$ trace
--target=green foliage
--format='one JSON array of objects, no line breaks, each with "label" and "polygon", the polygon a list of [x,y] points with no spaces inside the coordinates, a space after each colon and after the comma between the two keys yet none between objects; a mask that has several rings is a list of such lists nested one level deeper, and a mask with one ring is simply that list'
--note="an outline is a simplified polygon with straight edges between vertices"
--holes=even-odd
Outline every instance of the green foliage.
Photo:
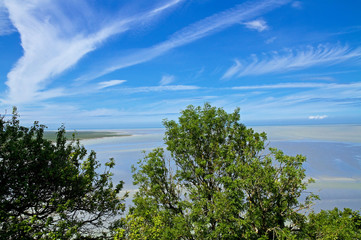
[{"label": "green foliage", "polygon": [[144,235],[154,231],[157,226],[162,226],[162,232],[157,232],[157,239],[288,239],[295,237],[293,233],[299,231],[299,225],[305,222],[305,216],[298,212],[303,209],[308,208],[316,196],[310,194],[304,203],[299,202],[299,198],[311,180],[305,181],[305,170],[301,167],[306,159],[300,155],[293,157],[285,155],[277,149],[270,149],[269,153],[265,153],[266,133],[257,133],[240,123],[239,108],[229,115],[222,109],[205,104],[203,108],[190,106],[182,112],[178,122],[164,120],[164,126],[166,127],[165,140],[168,152],[160,148],[151,152],[133,168],[134,183],[139,186],[139,190],[134,197],[134,207],[130,209],[130,215],[131,221],[124,221],[122,233],[122,239],[138,239],[134,234]]},{"label": "green foliage", "polygon": [[0,116],[0,239],[72,239],[101,236],[105,238],[109,232],[107,228],[110,220],[124,211],[124,197],[120,198],[119,193],[123,185],[122,181],[114,187],[111,178],[111,169],[114,165],[114,160],[110,159],[103,173],[98,173],[97,169],[101,166],[96,159],[95,151],[88,154],[86,149],[73,139],[69,141],[65,136],[65,130],[62,126],[57,133],[56,143],[44,139],[44,126],[35,122],[33,126],[28,128],[19,125],[18,115],[14,107],[12,119],[8,120]]},{"label": "green foliage", "polygon": [[361,217],[359,212],[348,209],[341,211],[337,209],[304,215],[304,210],[309,208],[317,196],[304,192],[312,179],[307,179],[302,165],[307,159],[301,155],[293,156],[284,155],[282,151],[272,148],[266,149],[265,142],[267,138],[265,133],[257,133],[240,123],[239,108],[229,114],[206,103],[203,108],[190,106],[182,112],[178,122],[164,120],[166,131],[164,140],[167,146],[167,151],[161,148],[154,149],[138,162],[137,167],[133,166],[134,182],[140,187],[133,200],[134,206],[130,208],[127,216],[119,220],[119,216],[124,210],[124,197],[118,197],[123,185],[122,181],[114,187],[111,179],[112,175],[111,170],[115,163],[112,158],[106,163],[104,173],[99,173],[99,163],[94,152],[88,154],[85,148],[75,139],[67,140],[64,127],[59,128],[55,143],[44,138],[44,127],[36,122],[29,128],[20,126],[15,108],[11,120],[0,117],[0,239],[204,239],[361,239]]},{"label": "green foliage", "polygon": [[361,239],[361,216],[359,212],[346,208],[342,211],[336,208],[332,210],[323,210],[317,214],[313,212],[309,214],[307,223],[302,229],[304,239],[323,239],[328,240],[345,239]]},{"label": "green foliage", "polygon": [[149,212],[145,212],[146,216],[145,217],[137,216],[130,214],[125,218],[125,226],[127,226],[127,229],[118,229],[118,233],[115,237],[115,240],[124,238],[125,237],[124,233],[127,232],[127,236],[129,239],[150,240],[158,240],[162,236],[162,232],[164,227],[164,222],[162,216],[155,212],[151,214]]}]

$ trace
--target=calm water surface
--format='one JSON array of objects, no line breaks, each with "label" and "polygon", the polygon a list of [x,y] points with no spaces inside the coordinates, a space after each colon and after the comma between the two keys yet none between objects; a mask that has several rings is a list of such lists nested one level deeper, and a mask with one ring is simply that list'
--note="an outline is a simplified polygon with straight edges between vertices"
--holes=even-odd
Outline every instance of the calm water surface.
[{"label": "calm water surface", "polygon": [[[278,148],[284,151],[285,154],[290,155],[302,154],[307,157],[307,161],[304,166],[306,170],[307,176],[314,178],[317,182],[309,187],[309,190],[319,194],[321,198],[314,207],[315,210],[324,209],[331,209],[335,207],[343,208],[347,207],[357,210],[361,210],[361,136],[359,142],[357,137],[361,135],[359,126],[354,127],[349,125],[345,132],[345,126],[330,127],[321,129],[315,128],[297,126],[292,129],[292,127],[256,127],[255,130],[268,132],[269,138],[269,146]],[[121,130],[122,133],[129,133],[133,136],[119,137],[112,137],[99,139],[83,140],[82,142],[88,150],[94,150],[97,154],[97,158],[102,164],[108,159],[112,157],[116,160],[113,178],[115,182],[122,180],[125,182],[125,190],[129,190],[132,195],[137,188],[132,183],[132,179],[131,166],[136,164],[138,160],[144,157],[144,151],[148,152],[157,147],[164,147],[163,139],[164,129],[148,129],[144,130]],[[322,131],[325,135],[323,141],[322,137]]]}]

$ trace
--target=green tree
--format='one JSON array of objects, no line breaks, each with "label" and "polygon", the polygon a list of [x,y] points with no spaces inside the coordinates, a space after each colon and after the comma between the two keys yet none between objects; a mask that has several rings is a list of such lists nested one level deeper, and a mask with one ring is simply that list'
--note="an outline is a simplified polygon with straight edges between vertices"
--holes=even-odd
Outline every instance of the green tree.
[{"label": "green tree", "polygon": [[[299,225],[305,221],[305,216],[298,211],[310,206],[316,195],[306,193],[306,199],[302,204],[299,199],[312,179],[306,180],[305,171],[302,166],[306,158],[300,155],[294,156],[288,156],[276,149],[265,150],[266,133],[256,133],[240,123],[239,108],[230,114],[221,109],[205,104],[203,108],[190,106],[182,112],[178,122],[165,120],[164,125],[166,130],[164,139],[168,152],[160,148],[151,152],[133,168],[134,183],[139,186],[139,190],[134,197],[134,207],[130,209],[130,213],[133,218],[139,217],[146,220],[142,226],[143,232],[151,231],[156,225],[156,221],[162,220],[162,233],[158,239],[273,239],[291,238],[299,229]],[[122,233],[125,239],[132,239],[129,230],[130,226],[125,223],[125,229]]]},{"label": "green tree", "polygon": [[342,211],[337,208],[332,209],[334,210],[322,210],[318,213],[312,212],[308,215],[308,221],[302,229],[303,236],[302,234],[303,239],[322,239],[326,240],[349,239],[361,239],[361,216],[359,212],[346,208]]},{"label": "green tree", "polygon": [[65,137],[65,130],[62,126],[57,133],[56,143],[43,138],[45,127],[36,122],[29,128],[20,126],[16,109],[14,107],[12,118],[8,121],[4,116],[0,117],[0,239],[96,239],[97,237],[106,238],[109,233],[108,229],[109,221],[124,211],[124,196],[118,197],[124,183],[122,182],[114,186],[111,180],[111,169],[114,165],[114,159],[107,162],[103,174],[97,171],[100,165],[96,158],[95,152],[87,153],[86,149],[73,139],[68,141]]}]

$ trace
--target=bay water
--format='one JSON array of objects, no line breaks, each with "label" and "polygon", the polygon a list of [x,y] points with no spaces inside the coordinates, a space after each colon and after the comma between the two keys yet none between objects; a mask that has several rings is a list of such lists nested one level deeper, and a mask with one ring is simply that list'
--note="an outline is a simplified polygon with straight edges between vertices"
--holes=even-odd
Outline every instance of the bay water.
[{"label": "bay water", "polygon": [[[316,182],[310,185],[307,191],[311,191],[319,195],[321,199],[313,207],[314,210],[340,208],[351,208],[355,210],[361,210],[361,125],[331,125],[329,126],[259,126],[253,127],[257,132],[264,131],[268,133],[268,147],[275,147],[284,151],[285,154],[295,156],[293,155],[301,154],[307,157],[307,162],[303,165],[306,170],[307,177],[312,177]],[[89,150],[94,150],[97,154],[97,160],[103,165],[110,158],[114,158],[116,163],[113,173],[114,173],[113,180],[115,183],[121,180],[125,182],[124,191],[128,191],[131,196],[138,188],[132,184],[132,180],[131,165],[137,165],[138,160],[144,158],[146,153],[157,147],[165,147],[163,140],[164,133],[164,129],[128,129],[126,130],[113,130],[121,134],[128,134],[132,136],[109,137],[103,138],[83,140],[80,142]],[[131,197],[127,201],[127,204],[131,204]]]}]

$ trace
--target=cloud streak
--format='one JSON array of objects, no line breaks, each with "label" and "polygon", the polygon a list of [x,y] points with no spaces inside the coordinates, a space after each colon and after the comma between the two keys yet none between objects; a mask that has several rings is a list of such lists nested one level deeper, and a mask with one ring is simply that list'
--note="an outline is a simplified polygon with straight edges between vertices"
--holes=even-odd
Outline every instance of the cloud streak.
[{"label": "cloud streak", "polygon": [[250,29],[255,30],[259,32],[261,32],[267,29],[268,29],[267,23],[264,20],[260,19],[259,20],[255,20],[244,23],[245,26]]},{"label": "cloud streak", "polygon": [[191,85],[168,85],[164,86],[155,86],[143,87],[127,88],[123,88],[120,90],[128,94],[140,93],[142,92],[144,93],[149,92],[153,92],[172,91],[183,91],[196,90],[200,89],[200,87]]},{"label": "cloud streak", "polygon": [[161,86],[168,85],[174,81],[175,77],[172,75],[164,75],[161,80],[160,83]]},{"label": "cloud streak", "polygon": [[247,21],[288,3],[290,0],[266,0],[262,1],[252,1],[241,4],[235,7],[213,15],[188,26],[176,32],[167,40],[157,45],[139,51],[130,55],[118,59],[116,64],[114,64],[110,67],[106,68],[98,74],[81,78],[80,80],[87,79],[93,79],[104,75],[113,71],[149,61],[167,52],[172,49],[185,45],[220,31],[235,24]]},{"label": "cloud streak", "polygon": [[2,0],[0,0],[0,36],[9,34],[14,32],[15,30],[11,23],[10,19],[9,18],[7,9],[6,9]]},{"label": "cloud streak", "polygon": [[309,116],[308,119],[313,120],[320,120],[324,119],[328,117],[327,115],[317,115],[313,116]]},{"label": "cloud streak", "polygon": [[[359,82],[340,84],[342,83],[312,83],[298,82],[293,83],[283,83],[263,85],[236,86],[231,88],[233,90],[264,90],[287,89],[297,88],[310,89],[320,89],[326,93],[331,93],[335,95],[334,98],[337,98],[341,93],[345,93],[345,96],[349,95],[354,97],[360,95],[361,95],[361,83]],[[325,94],[317,94],[312,95],[318,97]],[[338,92],[340,94],[334,94]]]},{"label": "cloud streak", "polygon": [[[255,90],[274,89],[281,89],[300,88],[316,88],[329,87],[333,85],[333,84],[313,83],[309,83],[298,82],[294,83],[284,83],[265,85],[260,85],[248,86],[244,86],[232,87],[233,90]],[[335,83],[334,86],[336,85]]]},{"label": "cloud streak", "polygon": [[109,81],[100,82],[98,85],[100,90],[101,89],[109,87],[118,85],[123,83],[127,81],[125,80],[111,80]]},{"label": "cloud streak", "polygon": [[238,60],[226,71],[221,79],[225,79],[233,77],[241,77],[253,75],[261,75],[275,73],[280,73],[302,69],[318,66],[330,66],[348,62],[351,60],[361,60],[361,48],[352,49],[347,46],[342,46],[320,45],[317,47],[308,47],[307,49],[295,50],[288,49],[281,52],[275,52],[266,55],[262,55],[262,59],[255,55],[252,56],[252,62],[242,62]]},{"label": "cloud streak", "polygon": [[[271,90],[263,92],[264,96],[269,96],[269,98],[265,97],[260,100],[265,102],[263,105],[253,101],[251,104],[254,108],[267,108],[269,105],[281,107],[286,105],[289,106],[294,106],[297,104],[305,104],[309,103],[313,106],[317,106],[317,102],[333,107],[340,105],[350,105],[359,106],[361,102],[361,82],[354,82],[352,83],[347,83],[343,84],[337,83],[312,83],[307,85],[303,85],[300,83],[295,83],[294,88],[304,88],[303,91],[297,91],[293,92],[287,91],[287,93],[279,98],[273,94],[275,89],[280,89],[292,86],[292,83],[282,84],[266,85],[237,87],[231,88],[234,90]],[[274,100],[278,98],[278,102]]]},{"label": "cloud streak", "polygon": [[[51,91],[45,90],[48,84],[52,81],[54,77],[64,72],[74,65],[87,54],[96,49],[109,37],[130,30],[135,24],[149,21],[166,9],[180,2],[179,0],[171,1],[135,16],[126,18],[120,18],[120,16],[113,16],[112,20],[107,22],[99,21],[105,17],[97,13],[97,9],[91,9],[84,0],[69,2],[42,0],[31,2],[26,2],[19,0],[5,0],[4,2],[10,16],[12,22],[20,34],[21,38],[21,43],[24,50],[24,54],[18,61],[15,66],[8,75],[8,79],[6,83],[9,88],[8,95],[6,101],[14,104],[34,101],[47,97],[51,97]],[[94,30],[90,30],[82,27],[91,24]],[[72,9],[72,14],[69,14],[69,9]],[[59,95],[62,91],[57,91]]]}]

